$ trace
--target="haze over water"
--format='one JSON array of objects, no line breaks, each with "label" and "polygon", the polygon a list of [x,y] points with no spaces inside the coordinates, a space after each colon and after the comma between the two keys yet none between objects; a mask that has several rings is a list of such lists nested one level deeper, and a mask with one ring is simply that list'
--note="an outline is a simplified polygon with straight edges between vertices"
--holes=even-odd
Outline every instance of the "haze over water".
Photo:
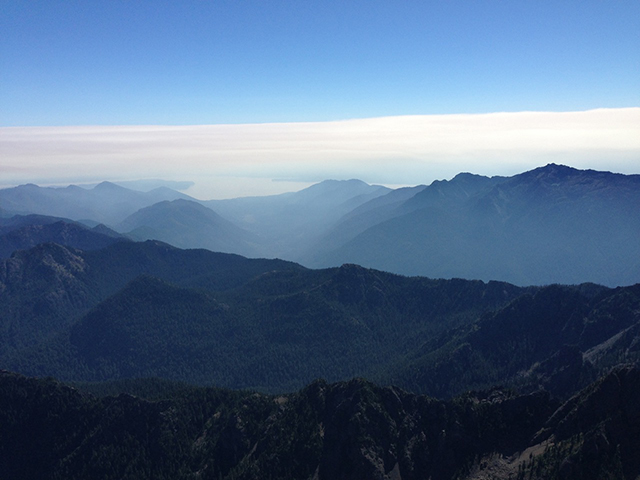
[{"label": "haze over water", "polygon": [[465,171],[486,175],[509,175],[552,162],[587,168],[636,174],[640,150],[640,74],[638,67],[640,3],[634,2],[584,2],[491,4],[486,2],[256,2],[132,3],[99,1],[79,7],[71,1],[3,2],[0,92],[0,187],[30,182],[46,185],[157,178],[195,183],[187,192],[201,199],[290,192],[327,178],[356,179],[393,186],[426,183]]}]

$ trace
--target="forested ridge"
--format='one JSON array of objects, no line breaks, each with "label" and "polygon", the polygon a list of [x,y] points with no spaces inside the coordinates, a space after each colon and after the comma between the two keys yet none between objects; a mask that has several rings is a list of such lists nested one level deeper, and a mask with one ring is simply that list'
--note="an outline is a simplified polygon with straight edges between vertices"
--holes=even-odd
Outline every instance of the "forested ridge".
[{"label": "forested ridge", "polygon": [[412,394],[395,387],[380,387],[361,379],[331,384],[318,380],[298,392],[285,395],[272,395],[187,386],[154,380],[135,380],[99,385],[77,385],[73,388],[51,379],[33,379],[6,372],[0,373],[0,469],[3,478],[40,479],[282,479],[431,478],[435,480],[483,478],[590,479],[634,479],[640,472],[640,371],[635,367],[618,367],[562,404],[544,391],[523,395],[499,389],[469,393],[448,401]]},{"label": "forested ridge", "polygon": [[199,250],[182,250],[156,242],[127,242],[88,252],[48,243],[17,253],[0,265],[0,302],[2,306],[0,356],[3,368],[30,375],[49,376],[70,381],[99,381],[123,378],[155,377],[230,388],[248,388],[275,393],[295,391],[317,378],[335,381],[361,376],[383,384],[396,384],[411,391],[444,398],[502,383],[530,391],[541,386],[564,398],[587,385],[612,365],[638,360],[640,285],[612,289],[590,284],[574,286],[518,287],[506,283],[405,277],[351,265],[314,271],[289,262],[251,259]]},{"label": "forested ridge", "polygon": [[18,226],[19,222],[45,222],[49,232],[71,241],[91,241],[87,250],[51,242],[16,251],[0,262],[0,409],[0,478],[68,478],[379,479],[534,479],[635,479],[640,473],[640,375],[637,368],[640,355],[640,284],[614,288],[591,284],[520,287],[505,282],[401,276],[352,264],[316,270],[282,260],[253,259],[202,250],[183,250],[158,241],[127,242],[100,226],[89,237],[83,228],[56,221],[18,218],[12,231],[27,244],[46,228]]}]

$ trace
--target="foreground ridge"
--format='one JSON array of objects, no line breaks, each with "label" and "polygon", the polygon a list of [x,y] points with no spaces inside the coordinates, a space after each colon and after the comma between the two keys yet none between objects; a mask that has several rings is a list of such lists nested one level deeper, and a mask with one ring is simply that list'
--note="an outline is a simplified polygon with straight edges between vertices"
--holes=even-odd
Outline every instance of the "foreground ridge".
[{"label": "foreground ridge", "polygon": [[[34,379],[3,371],[0,375],[0,468],[8,478],[39,479],[111,478],[162,479],[214,478],[233,479],[360,479],[583,478],[636,478],[640,471],[640,368],[629,366],[617,368],[561,405],[543,390],[525,396],[497,389],[467,394],[447,402],[408,393],[394,387],[380,387],[361,379],[331,384],[318,380],[295,394],[272,396],[147,380],[72,388],[51,379]],[[137,395],[95,396],[100,388],[114,392],[126,390]]]}]

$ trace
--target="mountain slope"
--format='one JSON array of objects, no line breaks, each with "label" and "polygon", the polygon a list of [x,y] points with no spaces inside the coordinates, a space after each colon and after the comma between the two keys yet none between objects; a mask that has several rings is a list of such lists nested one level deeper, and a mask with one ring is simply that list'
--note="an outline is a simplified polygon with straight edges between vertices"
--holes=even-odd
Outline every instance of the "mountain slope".
[{"label": "mountain slope", "polygon": [[[359,375],[445,398],[472,388],[485,388],[498,383],[529,389],[542,385],[561,397],[572,394],[608,366],[640,358],[640,292],[637,286],[614,289],[588,284],[572,287],[519,288],[507,283],[403,277],[352,265],[323,270],[309,270],[285,262],[257,260],[199,250],[183,251],[158,242],[115,244],[102,250],[84,252],[50,244],[19,252],[0,265],[0,366],[25,373],[79,380],[153,376],[239,388],[258,388],[265,391],[291,391],[320,376],[334,381]],[[98,345],[104,338],[105,344],[99,351],[80,347]]]},{"label": "mountain slope", "polygon": [[255,256],[257,238],[253,235],[221,217],[211,209],[192,201],[179,199],[172,201],[163,201],[139,210],[128,217],[117,226],[119,230],[138,240],[154,239],[163,241],[180,248],[204,248],[214,251],[233,253],[249,256]]},{"label": "mountain slope", "polygon": [[426,279],[408,279],[351,266],[326,271],[291,270],[263,274],[240,288],[211,296],[175,287],[151,278],[139,278],[99,304],[56,338],[6,359],[7,368],[35,375],[51,375],[66,379],[89,380],[151,376],[237,388],[258,388],[264,391],[291,391],[318,377],[336,380],[377,371],[402,356],[398,351],[410,352],[431,336],[440,334],[453,326],[468,324],[483,312],[505,304],[522,291],[507,284],[458,281],[434,281]]},{"label": "mountain slope", "polygon": [[398,211],[409,210],[371,227],[314,264],[332,265],[348,261],[384,270],[406,274],[448,278],[455,277],[502,280],[522,285],[557,283],[566,284],[592,282],[611,286],[632,284],[639,281],[640,259],[640,223],[640,175],[624,175],[575,169],[551,164],[547,166],[490,184],[489,180],[483,180],[491,188],[482,188],[468,195],[459,191],[454,201],[422,202],[429,197],[443,198],[435,189],[427,188],[404,203]]},{"label": "mountain slope", "polygon": [[[83,252],[50,244],[17,253],[0,267],[1,363],[7,368],[34,375],[87,380],[147,376],[153,376],[239,388],[257,388],[267,391],[291,391],[320,376],[333,381],[360,375],[444,398],[472,388],[486,388],[498,382],[531,389],[541,384],[561,397],[573,393],[609,365],[638,360],[640,295],[637,285],[613,290],[594,285],[571,287],[520,288],[500,282],[408,278],[351,265],[325,270],[309,270],[284,262],[257,260],[199,250],[182,251],[160,243],[119,243],[102,250]],[[105,339],[104,349],[94,351],[81,345],[94,346]],[[143,356],[131,360],[129,351]],[[162,279],[145,278],[134,280],[142,274]]]},{"label": "mountain slope", "polygon": [[67,220],[52,217],[36,216],[29,215],[24,217],[15,216],[3,225],[0,229],[0,258],[8,258],[14,251],[28,249],[42,243],[55,243],[85,250],[91,250],[100,249],[119,241],[126,241],[126,238],[102,225],[90,229],[81,224]]},{"label": "mountain slope", "polygon": [[192,371],[189,379],[198,378],[200,383],[213,380],[211,365],[219,365],[224,359],[242,355],[238,344],[231,341],[242,327],[227,314],[224,307],[207,294],[190,290],[177,288],[151,277],[143,276],[133,281],[122,290],[92,310],[71,328],[70,342],[77,355],[76,359],[95,373],[92,379],[104,379],[149,376],[178,379],[176,372]]},{"label": "mountain slope", "polygon": [[396,215],[396,209],[409,199],[427,187],[421,184],[421,186],[401,188],[391,191],[366,202],[355,208],[341,217],[338,221],[307,247],[300,258],[301,262],[308,265],[322,265],[324,254],[338,248],[369,228]]},{"label": "mountain slope", "polygon": [[437,396],[446,396],[459,393],[470,388],[485,388],[494,384],[512,385],[532,389],[542,387],[561,397],[570,395],[593,380],[598,372],[620,363],[640,361],[640,284],[610,290],[588,285],[578,288],[551,286],[522,295],[503,308],[486,314],[472,325],[447,332],[439,338],[428,341],[390,374],[395,381],[414,391],[428,392]]},{"label": "mountain slope", "polygon": [[149,241],[144,243],[118,242],[100,250],[86,252],[54,244],[43,244],[28,250],[15,252],[12,257],[0,262],[0,358],[9,351],[35,344],[59,332],[73,323],[77,317],[109,296],[115,293],[136,277],[146,274],[181,285],[216,290],[222,290],[243,284],[252,278],[265,272],[282,269],[301,269],[298,265],[276,260],[251,260],[240,256],[209,252],[205,250],[181,250],[162,243]]},{"label": "mountain slope", "polygon": [[[0,469],[10,478],[47,480],[88,478],[185,479],[192,478],[239,479],[415,479],[452,480],[528,478],[599,479],[605,478],[634,479],[640,474],[640,414],[640,373],[637,368],[618,368],[561,405],[544,392],[522,396],[499,390],[470,394],[447,402],[414,395],[393,387],[382,388],[362,380],[331,384],[318,380],[297,393],[273,397],[256,394],[169,386],[159,402],[122,394],[116,397],[95,397],[50,380],[31,379],[5,372],[0,373]],[[138,382],[140,392],[149,382]]]},{"label": "mountain slope", "polygon": [[379,197],[389,192],[388,188],[375,185],[369,185],[359,180],[338,181],[334,180],[326,180],[297,192],[261,197],[249,197],[225,200],[214,200],[202,202],[221,215],[263,239],[261,254],[270,257],[278,257],[296,260],[299,255],[343,215],[372,199]]},{"label": "mountain slope", "polygon": [[[461,173],[449,181],[435,181],[431,185],[397,189],[367,202],[343,216],[337,224],[329,231],[301,258],[301,262],[313,266],[324,266],[335,263],[331,258],[331,252],[346,244],[370,228],[399,216],[420,210],[437,211],[445,214],[457,208],[466,201],[480,192],[485,191],[504,180],[504,177],[484,177],[467,173]],[[410,239],[402,239],[403,243]],[[400,230],[399,235],[404,234]]]},{"label": "mountain slope", "polygon": [[52,244],[43,244],[26,251],[17,251],[8,259],[0,262],[0,306],[0,357],[12,350],[35,344],[62,330],[73,321],[73,317],[101,299],[100,293],[95,284],[89,277],[87,263],[79,250]]}]

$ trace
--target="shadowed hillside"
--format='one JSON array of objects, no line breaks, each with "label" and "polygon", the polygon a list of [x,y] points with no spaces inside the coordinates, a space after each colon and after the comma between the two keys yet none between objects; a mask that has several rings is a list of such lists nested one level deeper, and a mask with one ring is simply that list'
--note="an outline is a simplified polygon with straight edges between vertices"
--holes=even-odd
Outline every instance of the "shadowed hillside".
[{"label": "shadowed hillside", "polygon": [[310,270],[283,261],[253,260],[201,250],[180,250],[161,243],[119,243],[102,250],[84,252],[50,244],[19,252],[1,265],[0,301],[3,311],[0,361],[5,368],[32,375],[91,381],[151,376],[198,383],[275,392],[292,391],[319,377],[334,381],[360,376],[440,397],[449,397],[473,388],[487,388],[496,384],[511,385],[527,392],[542,386],[564,399],[588,383],[609,366],[638,359],[640,293],[638,286],[610,289],[592,284],[522,288],[505,283],[404,277],[351,265],[326,270]]},{"label": "shadowed hillside", "polygon": [[[137,394],[97,397],[49,380],[36,380],[5,372],[0,373],[0,469],[9,478],[48,480],[89,478],[182,479],[194,478],[215,479],[432,479],[436,480],[495,479],[635,479],[640,473],[640,373],[637,368],[618,368],[561,405],[544,392],[521,396],[500,389],[472,393],[447,402],[414,395],[393,387],[382,388],[360,379],[333,384],[318,380],[298,392],[277,397],[147,381],[130,382],[106,386],[112,393],[123,390]],[[84,387],[97,391],[98,385]]]},{"label": "shadowed hillside", "polygon": [[119,241],[124,241],[128,239],[103,225],[99,225],[89,228],[79,223],[60,218],[34,215],[18,216],[0,221],[0,258],[8,258],[14,251],[28,249],[42,243],[55,243],[85,250],[93,250],[100,249]]}]

